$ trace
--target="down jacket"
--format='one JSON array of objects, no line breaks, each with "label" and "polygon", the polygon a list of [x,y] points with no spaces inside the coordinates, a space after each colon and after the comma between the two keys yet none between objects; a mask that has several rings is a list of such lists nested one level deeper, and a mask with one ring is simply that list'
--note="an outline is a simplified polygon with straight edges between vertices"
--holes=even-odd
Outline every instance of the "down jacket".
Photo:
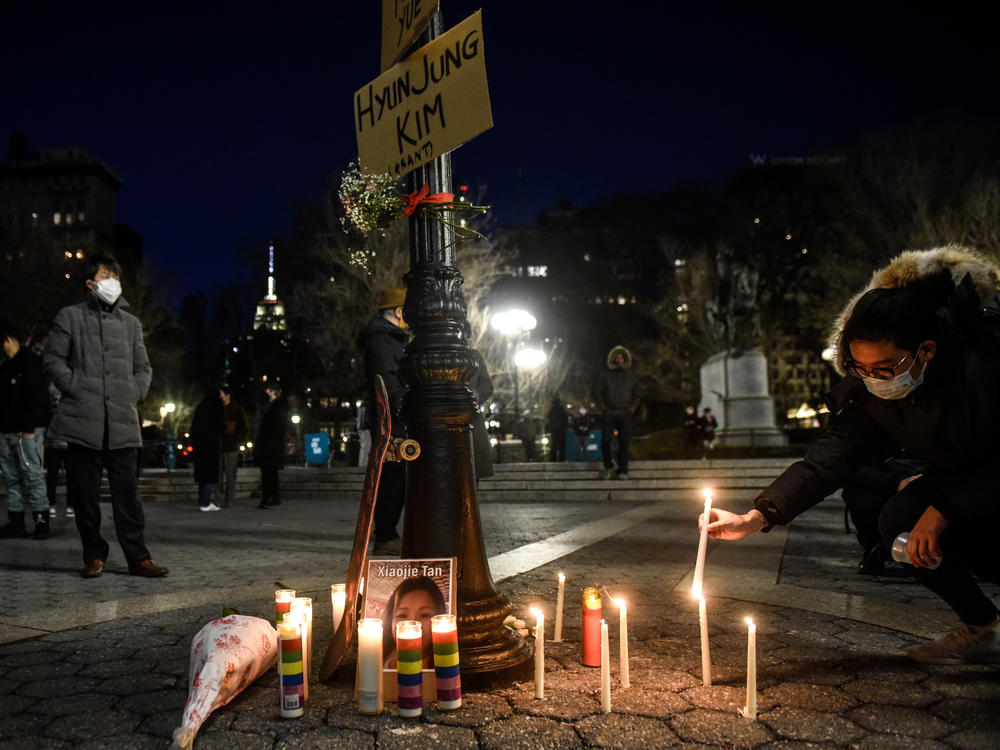
[{"label": "down jacket", "polygon": [[152,377],[152,371],[144,344],[141,324],[137,318],[123,309],[128,304],[121,298],[112,306],[103,305],[91,292],[82,303],[62,308],[57,315],[44,345],[43,364],[46,374],[62,395],[49,430],[65,442],[96,449],[103,448],[105,421],[107,425],[107,447],[111,449],[134,448],[142,445],[137,403],[146,396]]},{"label": "down jacket", "polygon": [[[755,499],[755,506],[771,524],[785,524],[839,488],[874,455],[883,455],[887,445],[894,441],[912,458],[930,465],[912,486],[927,493],[931,503],[948,519],[976,523],[996,513],[995,467],[1000,436],[1000,355],[997,335],[1000,318],[985,307],[995,306],[996,288],[988,279],[1000,277],[995,264],[967,250],[953,246],[918,253],[906,252],[876,274],[869,288],[902,287],[946,269],[950,272],[956,291],[937,312],[940,319],[965,321],[965,325],[937,338],[937,353],[927,366],[923,385],[901,400],[884,400],[871,395],[858,377],[847,376],[830,393],[831,411],[834,415],[827,430],[810,447],[803,459],[793,464]],[[839,347],[839,334],[860,294],[851,301],[838,320],[832,341]],[[838,365],[842,367],[844,353],[838,349]]]}]

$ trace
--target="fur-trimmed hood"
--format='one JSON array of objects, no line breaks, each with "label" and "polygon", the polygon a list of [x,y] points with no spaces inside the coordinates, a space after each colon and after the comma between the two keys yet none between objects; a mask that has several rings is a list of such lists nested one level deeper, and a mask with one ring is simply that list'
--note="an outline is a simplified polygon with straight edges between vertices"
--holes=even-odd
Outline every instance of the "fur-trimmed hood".
[{"label": "fur-trimmed hood", "polygon": [[904,287],[947,270],[956,288],[968,273],[983,307],[996,307],[1000,285],[1000,267],[994,261],[975,251],[957,244],[922,251],[910,250],[900,253],[885,267],[875,271],[869,284],[850,300],[835,320],[829,340],[829,346],[834,353],[833,364],[839,374],[844,375],[842,364],[846,356],[842,349],[841,334],[846,323],[859,299],[867,292],[876,288],[897,288]]},{"label": "fur-trimmed hood", "polygon": [[[621,345],[617,345],[609,351],[606,360],[606,365],[609,370],[615,370],[619,369],[626,370],[631,368],[633,363],[633,358],[630,351],[625,347]],[[623,366],[619,367],[615,362],[615,359],[620,352],[623,355],[625,360]]]}]

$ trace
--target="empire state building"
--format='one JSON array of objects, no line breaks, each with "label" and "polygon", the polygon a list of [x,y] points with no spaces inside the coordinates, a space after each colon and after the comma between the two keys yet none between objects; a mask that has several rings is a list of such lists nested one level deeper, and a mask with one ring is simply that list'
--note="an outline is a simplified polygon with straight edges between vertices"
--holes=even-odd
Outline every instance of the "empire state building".
[{"label": "empire state building", "polygon": [[274,243],[270,240],[269,245],[267,289],[266,296],[257,303],[253,327],[255,331],[263,329],[279,332],[287,332],[284,304],[276,297],[275,270],[275,256]]}]

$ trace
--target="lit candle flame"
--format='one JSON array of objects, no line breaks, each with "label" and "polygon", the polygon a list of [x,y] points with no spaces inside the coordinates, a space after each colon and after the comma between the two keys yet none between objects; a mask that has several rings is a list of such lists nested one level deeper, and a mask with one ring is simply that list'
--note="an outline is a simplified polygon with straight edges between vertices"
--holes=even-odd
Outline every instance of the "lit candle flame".
[{"label": "lit candle flame", "polygon": [[754,626],[754,622],[752,618],[748,617],[746,619],[745,617],[745,621],[750,627]]},{"label": "lit candle flame", "polygon": [[528,610],[536,617],[536,621],[544,617],[543,613],[540,609],[532,607]]},{"label": "lit candle flame", "polygon": [[558,575],[559,580],[560,582],[564,582],[565,581],[565,577],[563,573],[561,571]]},{"label": "lit candle flame", "polygon": [[701,584],[695,583],[692,586],[692,596],[697,599],[703,599],[703,590]]}]

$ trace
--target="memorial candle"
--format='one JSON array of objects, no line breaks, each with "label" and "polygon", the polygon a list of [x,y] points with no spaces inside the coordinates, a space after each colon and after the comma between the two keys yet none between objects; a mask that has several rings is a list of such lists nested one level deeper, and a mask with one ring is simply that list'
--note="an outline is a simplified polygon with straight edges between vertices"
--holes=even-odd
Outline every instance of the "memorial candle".
[{"label": "memorial candle", "polygon": [[707,609],[705,597],[699,597],[699,620],[701,639],[701,647],[702,669],[703,685],[708,686],[712,684],[707,618]]},{"label": "memorial candle", "polygon": [[611,599],[619,608],[620,674],[620,683],[622,688],[630,688],[630,683],[628,637],[627,620],[627,608],[624,600],[616,599]]},{"label": "memorial candle", "polygon": [[746,706],[742,714],[747,718],[755,719],[757,714],[756,691],[756,626],[754,622],[751,618],[746,618],[748,630],[747,673],[747,691]]},{"label": "memorial candle", "polygon": [[535,699],[544,699],[544,615],[542,611],[535,608],[529,609],[536,619],[534,669],[535,695]]},{"label": "memorial candle", "polygon": [[602,615],[602,604],[600,590],[596,587],[587,587],[582,590],[582,662],[584,666],[600,667],[600,626]]},{"label": "memorial candle", "polygon": [[602,619],[600,624],[601,682],[601,707],[603,713],[611,713],[610,664],[608,630],[606,621]]},{"label": "memorial candle", "polygon": [[383,685],[382,681],[383,659],[382,653],[383,627],[381,618],[363,618],[358,623],[358,680],[359,690],[358,709],[361,714],[371,715],[381,713],[383,709]]},{"label": "memorial candle", "polygon": [[301,626],[289,615],[278,627],[278,666],[280,715],[284,718],[296,718],[303,716],[305,702],[303,664],[303,646],[301,636]]},{"label": "memorial candle", "polygon": [[462,704],[460,669],[456,616],[452,614],[443,614],[431,617],[431,623],[437,696],[437,709],[442,710],[454,710],[460,708]]},{"label": "memorial candle", "polygon": [[554,642],[562,642],[562,629],[563,615],[565,576],[561,571],[558,576],[558,587],[555,619],[554,634]]},{"label": "memorial candle", "polygon": [[291,603],[296,594],[295,590],[285,589],[275,591],[275,627],[280,627],[284,613],[290,612]]},{"label": "memorial candle", "polygon": [[401,717],[409,718],[421,716],[423,707],[422,688],[422,628],[420,620],[403,620],[396,623],[397,676],[398,694],[398,712]]},{"label": "memorial candle", "polygon": [[303,655],[303,675],[305,699],[309,700],[309,682],[311,674],[311,661],[313,640],[312,635],[312,599],[308,597],[296,597],[292,600],[290,614],[300,622],[302,633]]},{"label": "memorial candle", "polygon": [[346,601],[346,584],[341,583],[331,585],[332,620],[333,628],[333,633],[336,633],[343,618]]},{"label": "memorial candle", "polygon": [[700,537],[695,569],[693,577],[692,592],[693,596],[698,597],[702,596],[704,568],[707,549],[708,531],[707,527],[709,524],[711,515],[712,495],[710,489],[705,489],[704,494],[705,499],[703,520],[700,532]]}]

